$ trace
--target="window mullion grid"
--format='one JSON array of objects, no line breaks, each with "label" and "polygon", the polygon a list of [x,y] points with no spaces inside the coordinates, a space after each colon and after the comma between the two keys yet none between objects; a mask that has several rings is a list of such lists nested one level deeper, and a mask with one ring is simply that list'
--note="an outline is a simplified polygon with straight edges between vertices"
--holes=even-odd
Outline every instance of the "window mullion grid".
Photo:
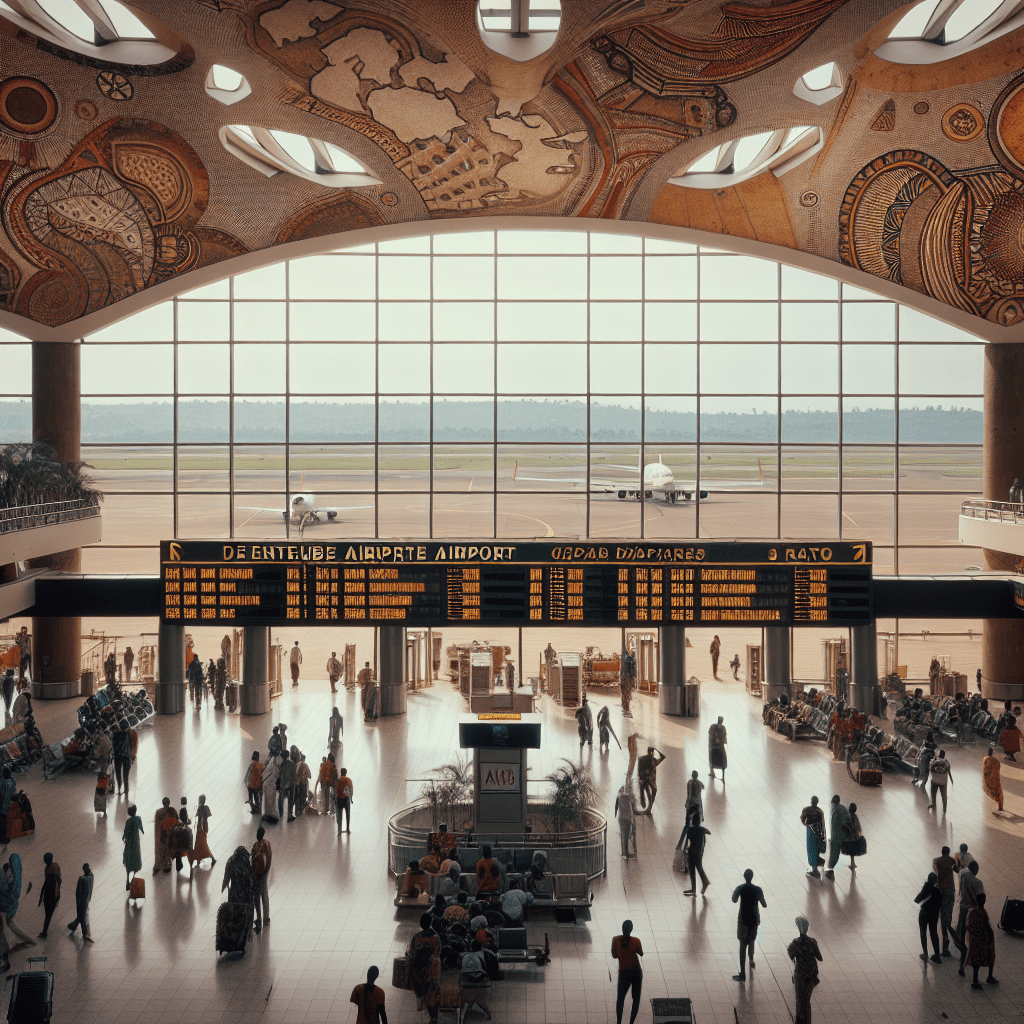
[{"label": "window mullion grid", "polygon": [[172,535],[176,540],[179,536],[179,459],[178,455],[179,433],[179,391],[178,328],[178,300],[176,296],[172,303],[172,336],[174,340],[173,351],[173,384],[172,457]]},{"label": "window mullion grid", "polygon": [[[286,261],[285,266],[285,392],[284,400],[285,404],[285,440],[284,463],[286,486],[286,496],[290,486],[290,451],[291,447],[290,432],[290,400],[291,396],[290,383],[290,262]],[[290,504],[286,497],[285,511],[290,513]]]},{"label": "window mullion grid", "polygon": [[702,305],[701,282],[701,269],[703,257],[701,247],[698,245],[696,257],[696,370],[695,388],[696,394],[696,434],[695,487],[694,495],[695,501],[695,540],[700,538],[701,490],[701,409],[702,405],[701,384],[701,315]]},{"label": "window mullion grid", "polygon": [[428,383],[429,388],[428,409],[428,534],[431,539],[434,535],[433,511],[434,507],[434,473],[435,455],[434,432],[434,361],[435,357],[434,334],[434,306],[435,296],[434,292],[435,258],[433,246],[433,237],[431,235],[428,277],[428,313],[429,319],[428,328],[429,372]]},{"label": "window mullion grid", "polygon": [[498,304],[497,229],[492,234],[493,299],[492,304],[492,322],[493,338],[492,342],[493,362],[492,438],[492,487],[493,537],[498,538],[497,522],[498,516],[498,473],[499,469],[498,450],[498,413],[497,409],[498,393],[498,353],[497,349],[498,329]]},{"label": "window mullion grid", "polygon": [[[228,282],[229,328],[229,449],[229,537],[235,538],[234,496],[235,484],[235,398],[235,357],[234,334],[234,276]],[[285,516],[286,538],[290,537],[290,517]],[[286,496],[286,510],[291,508]]]},{"label": "window mullion grid", "polygon": [[[899,530],[900,488],[900,349],[901,342],[900,335],[899,305],[894,302],[894,333],[895,343],[893,347],[895,363],[894,368],[894,436],[895,442],[893,470],[894,474],[893,493],[893,556],[894,560],[893,571],[894,575],[899,575],[900,534]],[[898,619],[896,629],[898,633]]]},{"label": "window mullion grid", "polygon": [[782,407],[783,373],[781,344],[782,340],[782,264],[776,264],[777,272],[777,448],[776,491],[776,536],[781,539],[782,488],[781,484],[782,472]]},{"label": "window mullion grid", "polygon": [[[380,290],[379,243],[374,244],[374,303],[375,335],[374,354],[375,358],[374,431],[373,451],[374,483],[374,538],[379,539],[380,486],[379,473],[380,454],[379,447],[380,367]],[[376,628],[373,633],[376,637]]]},{"label": "window mullion grid", "polygon": [[591,533],[591,505],[592,501],[591,472],[592,453],[591,432],[591,377],[590,373],[591,299],[591,262],[592,258],[590,242],[590,233],[587,232],[586,287],[587,306],[586,313],[586,356],[585,365],[586,405],[585,412],[586,432],[585,436],[586,450],[586,471],[585,475],[586,485],[586,535],[589,539]]},{"label": "window mullion grid", "polygon": [[[644,472],[646,441],[646,391],[645,368],[645,293],[646,265],[645,246],[642,242],[641,249],[641,278],[640,301],[641,325],[640,363],[641,435],[641,487],[644,487]],[[641,538],[645,537],[645,524],[642,516],[641,521]],[[667,504],[668,494],[663,492]]]}]

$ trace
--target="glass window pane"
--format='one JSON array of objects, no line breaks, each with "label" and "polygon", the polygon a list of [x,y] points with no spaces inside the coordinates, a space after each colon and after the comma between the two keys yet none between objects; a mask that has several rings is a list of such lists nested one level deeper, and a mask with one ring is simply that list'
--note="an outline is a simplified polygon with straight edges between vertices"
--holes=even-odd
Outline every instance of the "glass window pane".
[{"label": "glass window pane", "polygon": [[526,257],[504,256],[498,258],[498,298],[504,300],[550,299],[562,300],[569,299],[585,300],[587,296],[587,274],[588,262],[586,258],[535,255]]},{"label": "glass window pane", "polygon": [[497,248],[499,253],[523,254],[542,253],[587,253],[588,239],[586,231],[515,230],[498,230],[497,235]]},{"label": "glass window pane", "polygon": [[776,400],[754,397],[722,398],[701,397],[700,402],[700,428],[702,441],[775,441],[778,437]]},{"label": "glass window pane", "polygon": [[455,341],[479,341],[492,342],[494,337],[495,315],[495,307],[493,303],[476,302],[454,303],[435,302],[432,307],[433,313],[433,340],[438,342]]},{"label": "glass window pane", "polygon": [[981,444],[983,436],[982,399],[954,399],[952,403],[932,405],[930,399],[911,399],[900,399],[899,406],[900,443],[930,443]]},{"label": "glass window pane", "polygon": [[[145,498],[146,513],[140,516],[140,498],[134,495],[110,494],[105,497],[102,508],[103,528],[107,536],[114,538],[131,538],[132,544],[157,544],[162,540],[173,536],[173,495],[152,495]],[[150,572],[154,571],[156,561],[151,554]]]},{"label": "glass window pane", "polygon": [[[780,488],[786,491],[838,491],[839,461],[838,447],[810,445],[790,446],[784,445],[782,449]],[[830,535],[835,536],[834,530]]]},{"label": "glass window pane", "polygon": [[[899,569],[901,574],[943,575],[957,572],[976,571],[984,565],[982,550],[959,544],[954,544],[946,547],[914,549],[901,547],[899,551]],[[934,619],[919,624],[920,629],[934,629]],[[900,619],[901,630],[913,628],[913,623]],[[923,676],[929,660],[927,655],[920,660]],[[970,620],[958,620],[958,628],[967,629]],[[907,640],[901,640],[901,661],[906,648]],[[929,652],[934,649],[934,641],[929,637]],[[976,630],[982,624],[978,620]]]},{"label": "glass window pane", "polygon": [[498,307],[498,341],[507,342],[554,339],[569,341],[585,341],[587,337],[587,303],[575,303],[500,303]]},{"label": "glass window pane", "polygon": [[643,295],[642,271],[643,265],[641,257],[597,257],[590,261],[590,294],[592,299],[609,300],[640,300]]},{"label": "glass window pane", "polygon": [[348,344],[325,343],[321,344],[293,344],[289,347],[290,357],[290,372],[289,385],[292,393],[346,392],[361,393],[373,393],[375,386],[375,347],[369,344]]},{"label": "glass window pane", "polygon": [[641,515],[649,513],[648,505],[629,498],[619,499],[613,496],[592,496],[589,503],[590,519],[590,536],[594,538],[639,538]]},{"label": "glass window pane", "polygon": [[647,237],[644,241],[644,251],[648,254],[658,254],[697,253],[698,249],[696,245],[679,241]]},{"label": "glass window pane", "polygon": [[[957,544],[959,511],[963,501],[974,496],[960,492],[952,492],[948,494],[934,495],[916,494],[900,494],[898,504],[899,545],[909,545],[944,543]],[[964,558],[963,562],[968,563],[970,559]]]},{"label": "glass window pane", "polygon": [[643,310],[641,303],[596,303],[591,306],[591,316],[590,337],[593,342],[612,341],[640,341],[643,336],[643,326],[642,322]]},{"label": "glass window pane", "polygon": [[495,296],[495,265],[492,259],[479,256],[467,256],[461,257],[446,256],[434,258],[433,265],[434,278],[433,295],[435,299],[493,300]]},{"label": "glass window pane", "polygon": [[286,296],[285,283],[286,263],[279,263],[273,265],[234,275],[233,280],[233,297],[237,300],[284,300]]},{"label": "glass window pane", "polygon": [[492,440],[494,435],[494,404],[493,399],[484,400],[474,399],[465,400],[460,397],[438,395],[434,398],[433,421],[434,439],[442,441],[485,441]]},{"label": "glass window pane", "polygon": [[542,345],[512,344],[499,345],[497,349],[498,365],[498,391],[506,393],[516,393],[581,394],[587,391],[587,346],[581,345],[551,343]]},{"label": "glass window pane", "polygon": [[649,342],[697,341],[697,303],[672,303],[649,303],[645,304],[644,323],[645,339]]},{"label": "glass window pane", "polygon": [[381,300],[428,300],[431,296],[431,261],[429,256],[380,256],[379,261],[379,296]]},{"label": "glass window pane", "polygon": [[580,400],[548,399],[540,398],[498,399],[498,441],[548,441],[585,442],[587,438],[587,402]]},{"label": "glass window pane", "polygon": [[[382,538],[400,538],[430,536],[429,495],[382,495],[377,497],[378,536]],[[362,536],[363,533],[355,532],[354,527],[347,530],[347,536]],[[367,513],[370,517],[369,528],[372,532],[372,513]]]},{"label": "glass window pane", "polygon": [[90,465],[85,472],[103,493],[138,491],[173,491],[173,456],[171,447],[82,446],[82,460]]},{"label": "glass window pane", "polygon": [[624,394],[639,393],[641,389],[641,349],[639,345],[595,344],[590,347],[590,390],[595,393]]},{"label": "glass window pane", "polygon": [[[288,488],[285,471],[285,445],[236,445],[234,451],[234,490],[239,491],[285,492]],[[304,489],[301,473],[293,473],[292,486],[297,489]]]},{"label": "glass window pane", "polygon": [[207,399],[190,400],[178,399],[178,442],[228,442],[230,433],[230,412],[228,400],[211,398]]},{"label": "glass window pane", "polygon": [[844,303],[842,307],[843,325],[843,342],[871,342],[876,341],[891,342],[895,340],[895,318],[896,306],[891,303]]},{"label": "glass window pane", "polygon": [[267,302],[235,302],[234,307],[234,340],[239,341],[284,341],[286,334],[286,305],[282,302],[273,303]]},{"label": "glass window pane", "polygon": [[783,265],[782,270],[782,299],[787,300],[834,300],[839,297],[838,283],[833,279],[804,270]]},{"label": "glass window pane", "polygon": [[584,537],[586,533],[586,520],[587,500],[585,495],[549,495],[544,498],[541,516],[532,516],[523,510],[521,498],[515,495],[498,495],[496,500],[497,516],[497,536],[504,538],[532,538],[546,535],[548,530],[554,537]]},{"label": "glass window pane", "polygon": [[578,493],[584,500],[587,492],[587,455],[585,446],[578,445],[553,444],[549,445],[498,445],[499,471],[498,489],[512,492],[536,492],[569,491]]},{"label": "glass window pane", "polygon": [[231,296],[230,279],[226,278],[180,293],[177,297],[179,301],[208,300],[229,300]]},{"label": "glass window pane", "polygon": [[375,434],[375,404],[373,398],[349,397],[305,397],[298,399],[293,397],[290,401],[289,420],[289,437],[292,442],[358,442],[373,441]]},{"label": "glass window pane", "polygon": [[623,253],[642,253],[643,241],[642,236],[608,232],[592,231],[589,234],[590,252],[595,254],[606,253],[612,254]]},{"label": "glass window pane", "polygon": [[[172,400],[155,398],[103,399],[82,400],[82,442],[147,442],[173,442],[173,404]],[[27,439],[26,435],[20,435],[15,440],[22,441]]]},{"label": "glass window pane", "polygon": [[417,235],[406,238],[377,242],[378,253],[431,253],[431,235]]},{"label": "glass window pane", "polygon": [[839,341],[839,305],[835,303],[810,303],[788,304],[782,303],[782,341]]},{"label": "glass window pane", "polygon": [[894,544],[894,500],[891,495],[845,494],[842,500],[841,537],[853,540],[868,540],[875,544],[890,545]]},{"label": "glass window pane", "polygon": [[641,438],[641,425],[642,419],[639,398],[634,406],[621,402],[593,400],[590,407],[590,428],[592,441],[613,442],[639,442]]},{"label": "glass window pane", "polygon": [[225,302],[178,302],[177,307],[177,337],[179,341],[230,341],[230,304]]},{"label": "glass window pane", "polygon": [[31,395],[31,345],[7,343],[0,346],[0,363],[3,367],[3,372],[0,376],[0,394],[9,395]]},{"label": "glass window pane", "polygon": [[648,344],[644,351],[645,390],[649,393],[667,392],[672,393],[696,393],[696,345]]},{"label": "glass window pane", "polygon": [[372,342],[375,338],[375,305],[370,302],[351,302],[339,303],[317,302],[292,303],[289,312],[289,338],[293,341],[361,341]]},{"label": "glass window pane", "polygon": [[700,308],[701,340],[710,342],[719,341],[776,341],[778,337],[778,305],[769,303],[703,303]]},{"label": "glass window pane", "polygon": [[430,391],[430,346],[422,344],[390,344],[379,347],[379,388],[381,392],[412,393],[425,393]]},{"label": "glass window pane", "polygon": [[774,345],[725,345],[705,344],[700,347],[700,388],[702,393],[778,393],[778,348]]},{"label": "glass window pane", "polygon": [[254,345],[236,344],[234,348],[234,392],[239,393],[282,393],[286,385],[285,362],[286,349],[284,344],[260,344]]},{"label": "glass window pane", "polygon": [[[311,491],[318,496],[329,492],[335,494],[350,492],[359,495],[360,502],[364,501],[363,492],[372,492],[374,485],[374,450],[372,445],[326,444],[293,444],[290,448],[289,464],[293,480],[297,473],[301,489]],[[372,404],[370,410],[368,433],[372,438],[373,428]],[[293,404],[291,414],[294,422],[295,408]]]},{"label": "glass window pane", "polygon": [[[85,341],[136,342],[170,342],[174,340],[174,303],[169,301],[139,312],[88,336]],[[179,338],[181,335],[182,323],[179,309]],[[226,319],[227,304],[221,309]]]},{"label": "glass window pane", "polygon": [[753,257],[736,255],[715,255],[701,257],[700,278],[700,293],[702,299],[710,300],[745,299],[776,299],[778,295],[778,264]]},{"label": "glass window pane", "polygon": [[977,341],[976,337],[940,320],[909,308],[901,306],[899,311],[900,341],[919,341],[956,342]]},{"label": "glass window pane", "polygon": [[[394,341],[431,341],[431,314],[430,303],[422,303],[381,303],[378,308],[379,328],[379,340],[383,342]],[[292,338],[296,337],[293,329]]]},{"label": "glass window pane", "polygon": [[834,345],[792,344],[782,344],[782,393],[835,394],[838,390],[839,347]]},{"label": "glass window pane", "polygon": [[168,394],[173,392],[173,345],[112,345],[90,344],[81,346],[81,394]]},{"label": "glass window pane", "polygon": [[780,536],[784,538],[802,539],[829,538],[838,536],[839,530],[838,499],[835,495],[812,494],[781,494],[780,499]]},{"label": "glass window pane", "polygon": [[681,300],[697,298],[697,256],[649,256],[645,259],[644,274],[645,298],[649,300]]},{"label": "glass window pane", "polygon": [[289,261],[288,292],[291,300],[356,299],[368,300],[375,296],[376,280],[375,258],[371,255],[348,255],[327,254],[306,257]]},{"label": "glass window pane", "polygon": [[493,537],[494,533],[494,493],[468,493],[466,494],[444,494],[435,496],[433,507],[433,537],[447,537],[460,538],[468,535],[477,538]]},{"label": "glass window pane", "polygon": [[890,491],[894,490],[895,472],[895,453],[893,447],[849,446],[843,448],[842,457],[843,461],[842,468],[844,490],[881,490]]},{"label": "glass window pane", "polygon": [[395,398],[379,401],[378,414],[379,429],[378,437],[381,442],[399,442],[428,441],[430,434],[430,406],[428,401],[417,399],[405,400]]},{"label": "glass window pane", "polygon": [[893,443],[895,439],[895,421],[894,404],[891,398],[888,402],[883,398],[844,398],[842,402],[843,412],[843,438],[845,442],[878,443]]},{"label": "glass window pane", "polygon": [[432,235],[432,249],[435,254],[493,254],[495,245],[494,232],[490,230],[478,231],[459,230],[454,232]]},{"label": "glass window pane", "polygon": [[[268,537],[272,539],[285,537],[287,519],[285,513],[289,506],[289,495],[276,491],[264,493],[244,493],[235,496],[234,519],[234,537],[256,539]],[[291,536],[298,536],[297,523],[290,523]]]},{"label": "glass window pane", "polygon": [[984,346],[947,344],[943,345],[900,345],[899,351],[900,369],[899,385],[901,394],[928,394],[933,395],[956,394],[981,395],[984,358]]},{"label": "glass window pane", "polygon": [[493,393],[495,381],[494,346],[490,344],[445,344],[433,346],[434,368],[434,388],[456,393]]},{"label": "glass window pane", "polygon": [[895,345],[856,345],[843,347],[843,380],[842,388],[845,394],[893,394],[895,387]]},{"label": "glass window pane", "polygon": [[[732,501],[731,495],[743,494],[747,492],[774,491],[778,489],[777,449],[773,447],[747,444],[720,445],[703,443],[700,448],[700,488],[708,491],[713,501],[728,503]],[[734,536],[742,534],[742,530],[738,526]]]},{"label": "glass window pane", "polygon": [[180,491],[226,492],[230,489],[230,473],[229,448],[225,445],[196,446],[178,445],[178,473],[177,486]]},{"label": "glass window pane", "polygon": [[[396,491],[430,491],[430,451],[428,445],[379,445],[378,479],[381,490]],[[371,464],[371,478],[368,482],[371,490],[373,485]]]},{"label": "glass window pane", "polygon": [[[89,547],[82,549],[82,573],[152,574],[159,559],[159,546],[155,545],[150,548],[135,549],[123,548]],[[135,620],[140,624],[138,628],[146,628],[144,620]],[[152,629],[157,630],[157,622],[153,619]]]},{"label": "glass window pane", "polygon": [[[434,491],[476,492],[494,490],[494,450],[492,445],[434,445]],[[501,470],[503,476],[510,481],[515,467],[510,464]]]},{"label": "glass window pane", "polygon": [[285,440],[285,404],[283,400],[271,401],[263,401],[247,399],[234,399],[234,441],[239,442],[264,442]]},{"label": "glass window pane", "polygon": [[649,396],[646,401],[645,424],[645,437],[648,444],[696,440],[696,397],[690,396],[677,397],[671,396]]},{"label": "glass window pane", "polygon": [[226,344],[182,344],[177,347],[178,371],[178,392],[185,394],[207,394],[220,395],[230,391],[230,346]]},{"label": "glass window pane", "polygon": [[917,447],[900,445],[899,453],[900,476],[899,487],[901,491],[921,490],[928,491],[971,491],[980,492],[982,488],[982,447],[959,447],[938,445]]},{"label": "glass window pane", "polygon": [[177,496],[178,519],[177,538],[194,538],[227,539],[230,535],[231,522],[230,517],[230,499],[226,493],[219,495],[207,495],[181,494]]},{"label": "glass window pane", "polygon": [[32,436],[32,409],[31,400],[22,399],[15,401],[0,401],[0,444],[25,442]]},{"label": "glass window pane", "polygon": [[839,438],[839,425],[838,398],[831,396],[822,398],[783,398],[782,403],[781,440],[789,442],[823,442],[836,443]]},{"label": "glass window pane", "polygon": [[734,495],[728,494],[713,494],[699,502],[700,527],[700,537],[729,539],[740,534],[746,537],[757,538],[773,538],[777,536],[777,523],[779,494],[766,493]]}]

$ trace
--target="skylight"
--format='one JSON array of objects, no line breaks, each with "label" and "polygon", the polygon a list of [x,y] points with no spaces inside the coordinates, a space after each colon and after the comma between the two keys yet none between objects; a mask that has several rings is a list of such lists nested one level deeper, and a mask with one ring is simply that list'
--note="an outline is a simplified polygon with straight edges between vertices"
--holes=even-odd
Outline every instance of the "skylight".
[{"label": "skylight", "polygon": [[520,61],[528,60],[547,50],[553,45],[560,26],[561,16],[561,5],[559,0],[479,0],[477,11],[478,29],[485,44],[491,49]]},{"label": "skylight", "polygon": [[371,173],[359,160],[333,143],[278,130],[240,125],[229,125],[220,129],[220,138],[225,148],[240,160],[269,177],[285,172],[330,187],[341,188],[381,184],[380,180]]},{"label": "skylight", "polygon": [[829,62],[804,73],[794,86],[794,95],[809,102],[819,105],[829,102],[841,95],[844,89],[844,77],[836,62]]},{"label": "skylight", "polygon": [[922,0],[896,24],[885,43],[875,51],[877,56],[892,62],[922,64],[946,60],[986,44],[1024,24],[1024,0]]},{"label": "skylight", "polygon": [[763,132],[723,143],[697,159],[680,174],[670,179],[670,183],[696,188],[721,188],[736,184],[769,170],[777,176],[784,174],[820,150],[822,143],[821,131],[817,126],[805,126]]}]

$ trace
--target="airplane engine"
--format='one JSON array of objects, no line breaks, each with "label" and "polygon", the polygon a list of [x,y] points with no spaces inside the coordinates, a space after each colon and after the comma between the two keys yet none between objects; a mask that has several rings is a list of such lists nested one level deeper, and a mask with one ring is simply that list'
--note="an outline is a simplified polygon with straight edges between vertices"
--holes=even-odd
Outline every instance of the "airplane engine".
[{"label": "airplane engine", "polygon": [[702,499],[706,499],[709,495],[708,491],[702,489],[699,493],[699,497]]},{"label": "airplane engine", "polygon": [[327,511],[327,517],[329,521],[334,521],[337,517],[337,511]]},{"label": "airplane engine", "polygon": [[624,490],[620,490],[617,492],[617,496],[620,500],[627,498],[627,492]]}]

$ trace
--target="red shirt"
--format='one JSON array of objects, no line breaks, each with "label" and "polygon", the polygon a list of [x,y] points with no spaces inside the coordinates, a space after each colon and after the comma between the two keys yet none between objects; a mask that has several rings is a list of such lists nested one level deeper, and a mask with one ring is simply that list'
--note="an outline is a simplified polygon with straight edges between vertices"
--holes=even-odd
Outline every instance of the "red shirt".
[{"label": "red shirt", "polygon": [[496,875],[492,875],[490,869],[494,862],[491,858],[479,860],[476,865],[476,872],[478,879],[478,892],[495,892],[499,890],[500,886],[500,872]]},{"label": "red shirt", "polygon": [[632,936],[626,941],[622,935],[613,938],[611,952],[613,957],[617,958],[619,962],[619,972],[639,969],[639,956],[643,955],[642,944],[638,938]]}]

